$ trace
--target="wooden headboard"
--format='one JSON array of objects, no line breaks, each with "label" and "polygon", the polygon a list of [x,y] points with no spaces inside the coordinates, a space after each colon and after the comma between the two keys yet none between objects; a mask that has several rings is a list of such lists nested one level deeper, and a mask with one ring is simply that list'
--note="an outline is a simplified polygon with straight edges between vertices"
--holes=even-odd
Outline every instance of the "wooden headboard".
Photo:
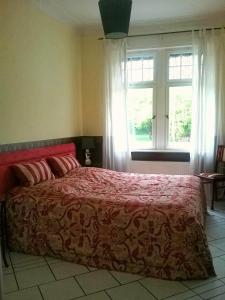
[{"label": "wooden headboard", "polygon": [[14,187],[18,184],[14,175],[13,174],[11,166],[17,163],[20,163],[36,161],[53,156],[61,156],[67,154],[73,154],[76,158],[76,149],[75,144],[69,143],[71,144],[65,144],[45,147],[33,148],[28,150],[24,150],[9,152],[0,153],[0,197],[4,197],[4,194],[10,189]]}]

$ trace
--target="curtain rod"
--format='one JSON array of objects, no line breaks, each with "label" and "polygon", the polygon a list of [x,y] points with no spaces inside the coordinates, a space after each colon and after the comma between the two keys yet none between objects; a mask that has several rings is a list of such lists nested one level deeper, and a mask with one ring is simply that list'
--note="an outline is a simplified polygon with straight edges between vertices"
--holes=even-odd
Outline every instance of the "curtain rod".
[{"label": "curtain rod", "polygon": [[[189,30],[175,31],[167,32],[151,33],[145,34],[129,35],[127,36],[128,38],[139,37],[152,36],[164,34],[164,35],[169,34],[182,33],[186,33],[194,31],[199,31],[202,29],[192,29],[194,30]],[[220,29],[225,28],[223,25],[222,27],[206,28],[202,28],[205,30],[209,30],[213,29],[216,30]],[[98,38],[98,40],[103,40],[107,39],[104,37],[100,37],[102,38]]]}]

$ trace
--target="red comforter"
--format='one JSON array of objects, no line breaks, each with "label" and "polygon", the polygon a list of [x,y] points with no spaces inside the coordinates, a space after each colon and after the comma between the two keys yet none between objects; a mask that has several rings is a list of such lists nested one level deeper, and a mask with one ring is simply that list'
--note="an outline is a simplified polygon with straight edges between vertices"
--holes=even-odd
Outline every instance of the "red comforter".
[{"label": "red comforter", "polygon": [[12,249],[38,255],[50,255],[79,263],[97,267],[142,274],[150,276],[168,279],[185,279],[206,278],[214,273],[211,256],[208,247],[204,229],[203,210],[203,198],[201,194],[199,178],[192,176],[142,175],[123,173],[94,168],[77,168],[64,177],[39,184],[30,188],[22,187],[14,189],[10,194],[7,203],[9,242]]}]

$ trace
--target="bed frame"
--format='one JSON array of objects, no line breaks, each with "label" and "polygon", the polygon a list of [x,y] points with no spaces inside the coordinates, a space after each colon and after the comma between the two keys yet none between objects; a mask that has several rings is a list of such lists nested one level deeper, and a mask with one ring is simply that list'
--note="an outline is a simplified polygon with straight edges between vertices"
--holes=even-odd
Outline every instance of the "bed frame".
[{"label": "bed frame", "polygon": [[4,198],[8,190],[18,185],[18,183],[11,169],[11,166],[17,163],[31,162],[39,160],[53,156],[61,156],[67,154],[73,154],[76,158],[76,148],[75,144],[71,143],[70,144],[54,145],[55,146],[42,147],[24,150],[9,152],[0,153],[0,198]]},{"label": "bed frame", "polygon": [[[114,198],[109,195],[108,199],[92,196],[92,189],[86,197],[81,193],[76,194],[79,189],[79,181],[74,177],[77,184],[77,189],[74,194],[70,188],[75,181],[68,176],[64,179],[58,179],[54,182],[59,188],[59,199],[53,192],[49,191],[49,184],[42,188],[34,187],[34,195],[24,192],[25,198],[21,195],[13,197],[17,190],[11,191],[10,196],[7,200],[7,207],[9,242],[12,249],[35,255],[50,255],[80,264],[101,268],[151,276],[167,279],[187,279],[206,278],[214,275],[214,271],[211,258],[202,224],[201,216],[196,213],[202,214],[201,205],[202,201],[198,187],[197,178],[193,179],[194,198],[190,200],[200,201],[196,204],[192,201],[188,207],[193,209],[194,213],[190,212],[181,204],[184,209],[179,212],[181,202],[177,201],[175,208],[170,210],[171,205],[167,207],[171,216],[159,209],[157,203],[151,207],[150,202],[143,206],[138,197],[128,205],[129,198],[120,197],[119,192]],[[18,185],[10,167],[15,163],[35,161],[52,156],[59,156],[67,154],[72,154],[76,156],[76,149],[74,143],[5,153],[0,153],[0,198],[10,189]],[[89,174],[91,178],[95,178],[97,170],[89,168],[78,168],[76,176]],[[110,181],[114,171],[99,169],[100,174]],[[89,243],[79,245],[78,239],[86,237],[91,239]],[[156,234],[149,237],[152,226],[156,226]],[[61,188],[66,190],[65,194],[70,198],[64,198]],[[139,242],[139,233],[143,234],[143,242]],[[83,219],[88,221],[83,232]],[[106,216],[112,216],[109,223],[105,221]],[[145,248],[146,242],[151,244],[149,248]],[[147,175],[139,175],[148,180]],[[167,260],[167,256],[172,259],[171,263]],[[187,181],[187,187],[193,181]],[[172,227],[170,220],[175,222]],[[28,203],[22,202],[26,198]],[[190,251],[185,250],[188,245]],[[159,258],[155,264],[155,257]],[[67,184],[62,182],[68,179]],[[42,197],[44,191],[48,192]],[[49,210],[53,216],[48,215]],[[165,200],[161,200],[164,206]],[[124,240],[124,236],[130,237]],[[115,184],[120,181],[116,179]],[[24,218],[24,209],[26,217]]]},{"label": "bed frame", "polygon": [[7,225],[6,218],[6,214],[5,201],[7,197],[7,191],[12,188],[18,185],[18,182],[13,173],[11,169],[11,166],[18,163],[30,162],[40,160],[52,156],[61,156],[67,154],[73,154],[76,158],[76,149],[75,144],[69,143],[71,144],[66,144],[44,147],[35,148],[24,150],[8,152],[0,153],[0,202],[1,206],[0,211],[0,222],[2,227],[1,246],[3,260],[6,267],[8,267],[6,256],[7,233],[6,230]]}]

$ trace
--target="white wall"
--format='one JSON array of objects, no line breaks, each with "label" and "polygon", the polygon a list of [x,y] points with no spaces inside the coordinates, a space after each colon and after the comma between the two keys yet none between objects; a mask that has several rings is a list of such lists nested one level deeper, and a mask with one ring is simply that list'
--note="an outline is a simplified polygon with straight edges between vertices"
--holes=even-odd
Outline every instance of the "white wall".
[{"label": "white wall", "polygon": [[157,35],[138,37],[134,37],[128,38],[127,43],[128,49],[130,50],[134,49],[135,50],[141,49],[139,50],[149,49],[153,49],[171,47],[181,47],[190,46],[192,43],[192,32],[189,32],[185,33],[164,34]]}]

